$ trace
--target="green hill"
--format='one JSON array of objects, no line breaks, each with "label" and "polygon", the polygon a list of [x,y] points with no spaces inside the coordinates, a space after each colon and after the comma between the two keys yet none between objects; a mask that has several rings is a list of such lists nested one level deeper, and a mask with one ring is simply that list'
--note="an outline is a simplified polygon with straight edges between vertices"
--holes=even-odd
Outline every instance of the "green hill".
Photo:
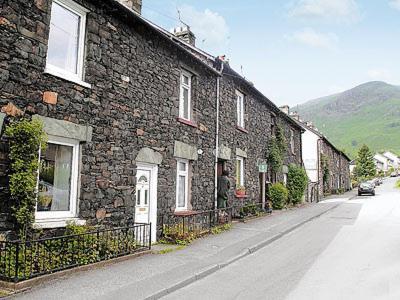
[{"label": "green hill", "polygon": [[292,109],[292,111],[297,111],[302,119],[312,121],[320,131],[324,133],[337,147],[346,151],[351,157],[355,157],[356,154],[361,145],[365,143],[374,151],[391,150],[400,154],[400,87],[381,82],[374,81],[363,84],[345,92],[309,101]]}]

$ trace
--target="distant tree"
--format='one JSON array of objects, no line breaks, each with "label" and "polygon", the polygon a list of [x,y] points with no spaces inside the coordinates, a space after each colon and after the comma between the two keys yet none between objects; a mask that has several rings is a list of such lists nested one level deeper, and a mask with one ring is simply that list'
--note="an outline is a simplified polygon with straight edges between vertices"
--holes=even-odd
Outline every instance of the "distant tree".
[{"label": "distant tree", "polygon": [[356,160],[356,174],[357,178],[368,178],[372,177],[376,175],[376,167],[374,162],[373,155],[368,146],[364,144],[360,149],[358,153],[358,156]]}]

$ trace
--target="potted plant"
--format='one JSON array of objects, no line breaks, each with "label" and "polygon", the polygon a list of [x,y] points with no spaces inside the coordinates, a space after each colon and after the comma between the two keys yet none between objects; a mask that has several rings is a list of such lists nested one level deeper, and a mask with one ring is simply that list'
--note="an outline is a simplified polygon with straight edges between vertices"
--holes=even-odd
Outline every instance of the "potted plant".
[{"label": "potted plant", "polygon": [[236,195],[240,196],[244,196],[246,192],[245,189],[245,187],[244,186],[241,186],[237,187],[236,191]]}]

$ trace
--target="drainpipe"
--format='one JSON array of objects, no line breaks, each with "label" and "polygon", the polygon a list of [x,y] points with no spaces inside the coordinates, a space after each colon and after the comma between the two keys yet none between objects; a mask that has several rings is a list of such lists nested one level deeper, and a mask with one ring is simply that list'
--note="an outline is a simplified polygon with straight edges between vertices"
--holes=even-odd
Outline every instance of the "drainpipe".
[{"label": "drainpipe", "polygon": [[223,71],[224,67],[224,62],[221,62],[221,65],[220,76],[217,77],[216,86],[217,84],[216,97],[216,136],[215,141],[216,139],[215,154],[215,174],[214,195],[214,207],[216,210],[217,206],[217,196],[218,188],[217,190],[218,178],[218,164],[219,144],[219,117],[220,97],[220,79],[222,76]]},{"label": "drainpipe", "polygon": [[[317,144],[317,177],[318,181],[317,196],[317,202],[321,201],[320,200],[320,192],[321,180],[323,181],[323,177],[322,175],[322,179],[320,175],[321,169],[321,165],[320,167],[321,162],[320,158],[321,154],[321,139],[318,139]],[[322,181],[322,185],[323,187],[323,183]]]}]

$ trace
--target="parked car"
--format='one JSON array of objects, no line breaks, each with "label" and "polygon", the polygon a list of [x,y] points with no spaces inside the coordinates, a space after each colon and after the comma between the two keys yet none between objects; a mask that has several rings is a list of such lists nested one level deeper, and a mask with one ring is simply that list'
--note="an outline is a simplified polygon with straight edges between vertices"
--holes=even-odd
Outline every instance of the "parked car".
[{"label": "parked car", "polygon": [[375,189],[376,185],[377,185],[375,180],[370,180],[365,182],[371,184]]},{"label": "parked car", "polygon": [[359,185],[358,190],[358,196],[361,196],[363,194],[369,194],[373,196],[375,196],[375,188],[374,184],[370,181],[366,182],[364,182]]},{"label": "parked car", "polygon": [[396,172],[392,172],[390,176],[393,177],[397,177],[397,173]]}]

